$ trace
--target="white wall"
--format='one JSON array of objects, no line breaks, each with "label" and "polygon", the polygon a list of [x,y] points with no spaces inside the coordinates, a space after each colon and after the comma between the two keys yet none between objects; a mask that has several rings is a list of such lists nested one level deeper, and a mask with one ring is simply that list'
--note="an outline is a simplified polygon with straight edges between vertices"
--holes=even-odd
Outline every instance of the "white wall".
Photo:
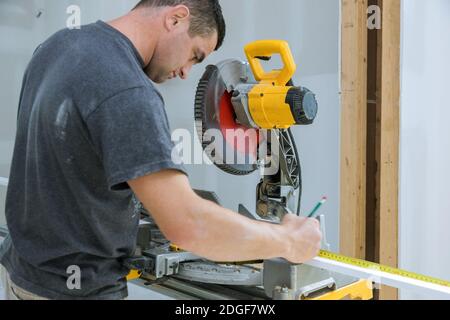
[{"label": "white wall", "polygon": [[[400,267],[413,271],[450,280],[450,250],[447,246],[450,242],[450,183],[450,104],[449,100],[450,50],[450,0],[405,0],[402,5],[402,76],[401,112],[400,219]],[[402,298],[434,298],[403,293]]]},{"label": "white wall", "polygon": [[[223,49],[209,58],[203,66],[194,68],[188,81],[178,80],[159,86],[165,98],[172,129],[187,128],[194,132],[193,108],[196,85],[207,63],[215,63],[223,59],[233,57],[244,58],[243,46],[251,41],[266,38],[284,39],[289,41],[298,65],[298,71],[294,80],[296,84],[306,86],[317,93],[320,106],[318,118],[313,126],[294,128],[302,162],[304,190],[303,209],[309,211],[323,195],[328,195],[329,201],[322,211],[327,215],[328,238],[334,250],[338,248],[339,162],[339,0],[221,0],[228,25],[228,35]],[[6,38],[6,42],[0,42],[0,68],[7,68],[7,72],[0,75],[0,91],[2,104],[0,112],[0,141],[1,145],[0,176],[8,173],[15,128],[14,122],[22,74],[35,46],[52,33],[65,26],[66,8],[69,4],[79,4],[82,11],[82,24],[100,19],[108,19],[125,12],[137,1],[88,0],[84,1],[48,0],[2,0],[0,4],[0,38]],[[214,167],[206,166],[188,166],[193,187],[216,191],[226,207],[236,210],[239,203],[244,203],[250,210],[255,208],[255,188],[259,178],[257,174],[247,177],[234,177],[221,172]],[[10,19],[6,22],[5,7],[12,12],[20,11],[21,19]],[[34,17],[40,8],[44,11],[40,18]]]}]

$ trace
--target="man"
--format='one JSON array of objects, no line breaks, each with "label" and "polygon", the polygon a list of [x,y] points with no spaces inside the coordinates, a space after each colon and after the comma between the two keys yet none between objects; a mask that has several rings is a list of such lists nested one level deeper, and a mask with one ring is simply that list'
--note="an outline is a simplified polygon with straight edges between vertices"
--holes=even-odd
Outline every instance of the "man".
[{"label": "man", "polygon": [[317,220],[287,215],[280,226],[254,221],[202,199],[194,193],[182,168],[172,162],[170,132],[162,98],[151,82],[160,83],[176,77],[187,78],[190,69],[222,45],[225,33],[225,25],[218,0],[143,0],[130,13],[107,24],[100,21],[77,30],[62,30],[50,38],[36,50],[25,74],[19,108],[17,134],[6,204],[6,214],[10,235],[0,252],[7,295],[14,299],[122,299],[127,297],[126,275],[129,271],[122,262],[133,254],[139,218],[135,196],[149,211],[167,239],[187,250],[211,260],[222,261],[237,261],[283,257],[298,264],[312,258],[318,253],[321,237]]}]

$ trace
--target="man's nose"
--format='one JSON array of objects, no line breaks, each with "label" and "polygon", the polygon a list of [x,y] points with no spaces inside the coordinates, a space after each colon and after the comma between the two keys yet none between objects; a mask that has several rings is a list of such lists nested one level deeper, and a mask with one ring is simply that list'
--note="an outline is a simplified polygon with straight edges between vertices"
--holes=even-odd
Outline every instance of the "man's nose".
[{"label": "man's nose", "polygon": [[192,67],[193,66],[190,65],[186,66],[182,68],[181,67],[180,74],[180,78],[184,80],[186,80],[188,77],[190,71]]}]

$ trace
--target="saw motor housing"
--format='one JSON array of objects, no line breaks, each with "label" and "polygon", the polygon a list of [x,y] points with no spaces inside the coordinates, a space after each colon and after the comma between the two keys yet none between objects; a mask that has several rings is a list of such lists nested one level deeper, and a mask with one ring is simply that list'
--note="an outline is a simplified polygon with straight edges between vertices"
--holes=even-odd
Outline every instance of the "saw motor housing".
[{"label": "saw motor housing", "polygon": [[[314,94],[306,88],[296,87],[289,84],[296,71],[296,65],[288,44],[284,41],[270,40],[263,40],[251,43],[245,47],[245,52],[257,84],[251,84],[243,83],[239,84],[233,89],[232,98],[233,107],[236,113],[238,122],[248,127],[263,129],[287,129],[294,125],[311,124],[316,116],[317,112],[317,103]],[[274,70],[270,72],[265,72],[260,60],[270,60],[274,54],[279,54],[285,67],[281,70]]]}]

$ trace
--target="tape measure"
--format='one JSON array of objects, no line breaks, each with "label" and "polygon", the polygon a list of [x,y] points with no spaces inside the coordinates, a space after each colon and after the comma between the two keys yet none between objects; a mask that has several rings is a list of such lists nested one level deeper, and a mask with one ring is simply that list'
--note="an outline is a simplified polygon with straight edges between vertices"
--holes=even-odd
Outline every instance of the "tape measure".
[{"label": "tape measure", "polygon": [[367,269],[370,269],[379,271],[408,278],[430,283],[443,286],[450,287],[450,282],[436,278],[431,277],[395,268],[359,259],[353,258],[338,254],[323,250],[320,250],[319,257],[355,266]]}]

